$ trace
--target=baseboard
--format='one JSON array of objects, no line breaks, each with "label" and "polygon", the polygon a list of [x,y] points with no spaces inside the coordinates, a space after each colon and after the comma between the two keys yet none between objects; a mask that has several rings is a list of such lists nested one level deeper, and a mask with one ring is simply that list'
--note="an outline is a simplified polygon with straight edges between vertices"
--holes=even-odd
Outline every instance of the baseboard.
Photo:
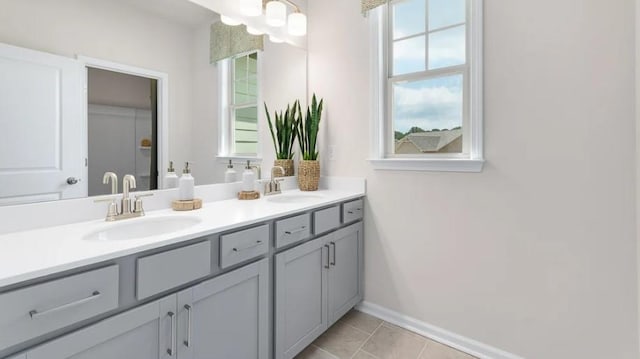
[{"label": "baseboard", "polygon": [[450,332],[446,330],[423,322],[416,319],[372,303],[364,301],[359,304],[356,309],[384,320],[388,322],[421,335],[428,338],[439,342],[481,359],[525,359],[521,357],[479,342],[469,338]]}]

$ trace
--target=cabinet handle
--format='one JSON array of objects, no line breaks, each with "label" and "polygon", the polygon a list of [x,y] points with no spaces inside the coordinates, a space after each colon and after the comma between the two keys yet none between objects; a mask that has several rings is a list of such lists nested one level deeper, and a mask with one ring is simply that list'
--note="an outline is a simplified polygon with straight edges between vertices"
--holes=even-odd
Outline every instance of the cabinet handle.
[{"label": "cabinet handle", "polygon": [[329,261],[330,250],[329,245],[324,245],[324,246],[327,250],[327,256],[326,263],[324,267],[324,268],[329,269],[330,267],[330,259]]},{"label": "cabinet handle", "polygon": [[88,303],[97,299],[102,295],[99,291],[94,291],[91,296],[82,299],[66,304],[50,309],[40,312],[37,310],[31,310],[29,313],[31,320],[44,316],[75,307],[84,304]]},{"label": "cabinet handle", "polygon": [[171,321],[171,346],[168,350],[167,348],[167,354],[168,352],[169,356],[173,356],[175,352],[176,332],[175,317],[175,313],[171,312],[169,312],[166,314],[170,317]]},{"label": "cabinet handle", "polygon": [[235,247],[232,249],[234,252],[238,252],[253,248],[259,246],[263,243],[262,240],[259,240],[255,242],[257,243],[248,246],[239,248]]},{"label": "cabinet handle", "polygon": [[184,307],[187,311],[188,316],[187,331],[187,338],[184,342],[184,344],[187,348],[191,346],[191,340],[192,334],[191,336],[192,316],[192,307],[189,305],[184,305]]},{"label": "cabinet handle", "polygon": [[334,266],[336,265],[336,243],[334,242],[330,242],[331,247],[332,245],[333,251],[333,259],[331,263],[330,264]]},{"label": "cabinet handle", "polygon": [[303,226],[299,228],[300,229],[289,231],[285,231],[285,234],[290,235],[299,233],[305,231],[307,227],[305,226]]},{"label": "cabinet handle", "polygon": [[[354,211],[352,210],[348,211],[347,212],[347,213],[352,214],[354,214]],[[362,208],[356,208],[355,211],[362,211]]]}]

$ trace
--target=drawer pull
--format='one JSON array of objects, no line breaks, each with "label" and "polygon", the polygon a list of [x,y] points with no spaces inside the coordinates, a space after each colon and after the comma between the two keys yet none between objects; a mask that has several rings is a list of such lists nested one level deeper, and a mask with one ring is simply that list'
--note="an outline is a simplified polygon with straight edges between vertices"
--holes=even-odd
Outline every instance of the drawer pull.
[{"label": "drawer pull", "polygon": [[337,265],[336,264],[336,243],[334,242],[330,242],[330,244],[333,250],[333,260],[329,263],[333,266]]},{"label": "drawer pull", "polygon": [[255,242],[257,243],[248,246],[239,248],[235,247],[232,250],[235,252],[239,252],[256,247],[260,246],[263,243],[262,240],[259,240]]},{"label": "drawer pull", "polygon": [[81,305],[88,303],[97,299],[102,295],[99,291],[94,291],[91,296],[57,307],[40,312],[36,310],[31,310],[29,313],[31,320],[44,316],[75,307]]},{"label": "drawer pull", "polygon": [[299,233],[305,231],[307,227],[305,226],[303,226],[296,230],[286,231],[285,230],[285,234],[290,235]]},{"label": "drawer pull", "polygon": [[[356,213],[352,210],[349,211],[347,211],[347,213],[352,214]],[[362,208],[356,208],[355,211],[359,211],[358,212],[362,211]]]},{"label": "drawer pull", "polygon": [[176,333],[175,317],[175,313],[171,312],[166,313],[170,317],[171,335],[171,344],[169,349],[167,349],[167,352],[169,356],[174,356],[175,351]]},{"label": "drawer pull", "polygon": [[325,264],[324,268],[329,269],[330,267],[330,258],[329,260],[330,254],[330,249],[329,245],[324,245],[324,246],[327,250],[326,264]]},{"label": "drawer pull", "polygon": [[192,324],[192,307],[189,305],[183,305],[186,310],[188,315],[187,332],[187,338],[184,342],[185,347],[189,348],[190,347],[192,342],[191,337],[192,337],[191,333],[192,329],[191,330]]}]

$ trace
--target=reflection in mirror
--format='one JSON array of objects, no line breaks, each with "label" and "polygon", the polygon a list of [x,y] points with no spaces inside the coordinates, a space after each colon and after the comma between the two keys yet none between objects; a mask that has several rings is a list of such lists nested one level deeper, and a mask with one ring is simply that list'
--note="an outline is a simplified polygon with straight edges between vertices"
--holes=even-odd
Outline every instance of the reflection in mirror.
[{"label": "reflection in mirror", "polygon": [[153,190],[158,188],[156,172],[157,146],[153,145],[157,136],[157,101],[156,92],[158,80],[95,68],[88,68],[88,180],[88,196],[111,194],[110,188],[104,185],[101,177],[106,172],[134,174],[137,180],[137,190]]},{"label": "reflection in mirror", "polygon": [[[230,112],[229,103],[221,103],[220,93],[228,90],[218,63],[210,64],[211,24],[220,20],[218,15],[187,0],[0,0],[0,132],[4,135],[0,145],[0,205],[26,203],[106,194],[111,193],[111,186],[101,183],[105,171],[116,172],[121,179],[126,174],[135,175],[139,190],[162,188],[169,161],[173,161],[179,174],[185,161],[193,162],[193,174],[198,185],[223,181],[229,154],[220,143],[231,139],[229,134],[220,132],[221,122]],[[286,44],[274,44],[265,39],[264,50],[259,52],[257,123],[253,123],[255,159],[263,159],[263,167],[269,167],[274,160],[261,104],[266,101],[272,109],[284,108],[297,99],[306,104],[306,51]],[[241,159],[233,158],[240,170]]]}]

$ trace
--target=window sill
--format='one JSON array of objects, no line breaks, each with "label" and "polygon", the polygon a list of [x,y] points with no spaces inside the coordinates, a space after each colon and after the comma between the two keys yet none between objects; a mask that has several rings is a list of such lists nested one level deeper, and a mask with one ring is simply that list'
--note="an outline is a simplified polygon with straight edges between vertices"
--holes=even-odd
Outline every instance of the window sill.
[{"label": "window sill", "polygon": [[408,171],[426,171],[449,172],[482,172],[483,166],[485,161],[482,159],[418,159],[396,158],[385,158],[383,159],[370,159],[369,162],[375,170]]}]

